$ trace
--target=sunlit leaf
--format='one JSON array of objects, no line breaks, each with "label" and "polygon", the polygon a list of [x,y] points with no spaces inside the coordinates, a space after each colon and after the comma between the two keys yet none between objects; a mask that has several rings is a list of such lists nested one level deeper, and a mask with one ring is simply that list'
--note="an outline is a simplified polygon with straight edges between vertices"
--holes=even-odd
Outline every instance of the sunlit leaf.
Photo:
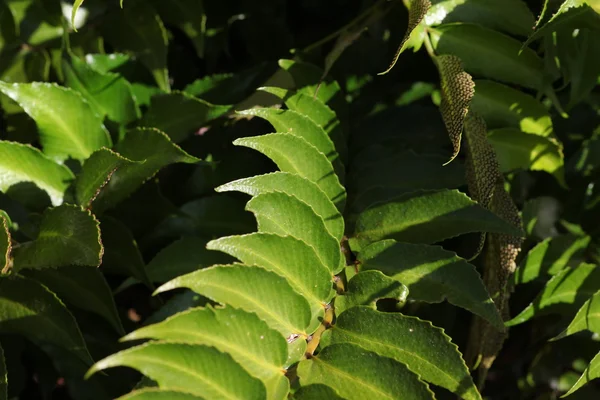
[{"label": "sunlit leaf", "polygon": [[14,251],[14,267],[16,271],[23,269],[38,269],[53,268],[72,265],[89,266],[98,266],[102,261],[103,248],[100,237],[99,223],[90,212],[73,205],[64,205],[47,210],[43,215],[37,238],[33,241],[20,244]]},{"label": "sunlit leaf", "polygon": [[96,363],[88,372],[88,376],[100,370],[120,366],[127,366],[138,370],[153,380],[157,382],[161,389],[171,389],[180,390],[203,397],[215,399],[231,399],[240,398],[261,400],[266,398],[266,391],[263,383],[259,379],[254,378],[227,354],[209,346],[177,343],[160,343],[153,342],[116,353]]},{"label": "sunlit leaf", "polygon": [[[367,307],[354,307],[341,314],[332,329],[327,332],[326,343],[352,343],[370,351],[393,358],[401,362],[423,379],[434,384],[445,388],[465,399],[482,399],[474,385],[468,370],[457,347],[441,329],[433,326],[430,322],[396,313],[382,313]],[[373,365],[373,371],[377,371],[377,367]],[[339,393],[344,396],[344,392]]]},{"label": "sunlit leaf", "polygon": [[408,399],[434,399],[433,394],[419,376],[407,369],[405,365],[390,358],[384,357],[355,345],[344,343],[327,346],[316,356],[301,362],[298,367],[298,374],[301,385],[322,384],[332,387],[335,391],[345,398],[352,399],[371,399],[376,400],[397,398]]}]

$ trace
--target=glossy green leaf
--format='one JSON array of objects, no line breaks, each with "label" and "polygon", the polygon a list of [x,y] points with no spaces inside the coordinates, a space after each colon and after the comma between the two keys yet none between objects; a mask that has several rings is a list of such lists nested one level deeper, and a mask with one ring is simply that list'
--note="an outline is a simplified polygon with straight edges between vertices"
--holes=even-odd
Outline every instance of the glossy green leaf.
[{"label": "glossy green leaf", "polygon": [[587,300],[579,310],[567,328],[559,335],[555,339],[559,339],[586,330],[600,335],[600,292],[596,292],[591,298]]},{"label": "glossy green leaf", "polygon": [[474,266],[452,252],[445,250],[441,247],[419,244],[400,243],[393,240],[384,240],[370,245],[362,250],[358,256],[361,270],[378,270],[400,282],[408,287],[410,299],[432,303],[440,302],[446,299],[450,303],[468,310],[490,322],[501,329],[504,323],[483,283],[481,277]]},{"label": "glossy green leaf", "polygon": [[321,261],[313,248],[304,242],[291,236],[281,236],[274,234],[259,232],[246,235],[226,237],[211,241],[207,245],[208,249],[221,251],[237,258],[245,265],[255,265],[276,273],[284,277],[293,288],[307,300],[311,307],[315,329],[320,323],[319,318],[324,317],[325,305],[329,303],[334,294],[332,288],[333,282],[330,270]]},{"label": "glossy green leaf", "polygon": [[344,343],[325,347],[318,355],[300,363],[297,371],[301,385],[323,384],[331,387],[342,396],[350,400],[367,399],[377,400],[386,399],[434,399],[433,394],[425,383],[419,379],[419,376],[410,371],[405,365],[390,358],[385,357],[351,344]]},{"label": "glossy green leaf", "polygon": [[240,112],[241,115],[248,115],[260,117],[270,122],[277,132],[290,134],[303,139],[325,155],[332,164],[337,174],[343,181],[345,170],[341,160],[332,140],[324,129],[307,116],[292,110],[284,110],[273,108],[253,108]]},{"label": "glossy green leaf", "polygon": [[[396,313],[382,313],[367,307],[354,307],[340,315],[337,322],[328,333],[327,342],[332,344],[343,343],[352,343],[370,351],[393,358],[402,363],[423,379],[436,385],[447,389],[464,399],[481,399],[458,348],[445,333],[442,329],[433,326],[430,322]],[[377,371],[377,366],[372,368]]]},{"label": "glossy green leaf", "polygon": [[123,335],[125,332],[118,314],[111,290],[99,269],[93,266],[67,266],[52,270],[36,270],[26,271],[25,275],[41,283],[50,290],[58,295],[64,301],[76,307],[99,315],[111,324],[118,334]]},{"label": "glossy green leaf", "polygon": [[81,170],[78,174],[75,181],[75,197],[78,204],[85,208],[90,208],[92,203],[100,192],[108,183],[116,171],[123,166],[130,165],[135,162],[123,157],[117,153],[105,148],[103,148],[94,152],[84,163]]},{"label": "glossy green leaf", "polygon": [[102,119],[84,99],[78,92],[50,83],[20,83],[10,84],[0,81],[0,91],[18,103],[24,110],[37,124],[40,134],[40,142],[46,155],[55,160],[61,162],[70,157],[82,161],[89,157],[95,151],[102,147],[111,147],[112,143],[109,135],[102,123]]},{"label": "glossy green leaf", "polygon": [[153,342],[116,353],[96,363],[88,372],[87,376],[104,369],[121,366],[127,366],[138,370],[151,379],[157,382],[161,389],[174,389],[212,399],[236,399],[240,398],[261,400],[266,398],[266,390],[261,381],[253,377],[236,362],[231,356],[212,347],[201,345],[174,343],[160,343]]},{"label": "glossy green leaf", "polygon": [[600,268],[595,265],[583,263],[574,268],[565,268],[553,277],[546,285],[542,291],[527,307],[511,320],[505,323],[506,326],[514,326],[527,321],[532,318],[552,313],[573,312],[580,307],[589,298],[597,291],[600,284]]},{"label": "glossy green leaf", "polygon": [[548,111],[544,105],[533,97],[523,92],[499,83],[487,80],[475,80],[475,94],[470,105],[470,109],[483,117],[488,129],[507,128],[518,128],[524,132],[546,137],[553,136],[553,130],[552,121]]},{"label": "glossy green leaf", "polygon": [[568,266],[575,267],[584,259],[584,252],[590,242],[590,236],[579,236],[571,234],[567,234],[546,239],[538,244],[530,250],[521,262],[514,275],[514,283],[519,284],[527,283],[539,278],[546,278],[556,274]]},{"label": "glossy green leaf", "polygon": [[233,261],[233,258],[219,252],[206,249],[206,240],[198,237],[188,236],[174,242],[160,251],[146,266],[146,272],[149,278],[153,282],[164,283],[179,276],[216,264],[224,264]]},{"label": "glossy green leaf", "polygon": [[231,265],[218,265],[175,278],[157,289],[157,293],[183,287],[191,289],[198,293],[215,301],[255,313],[269,325],[291,341],[301,335],[307,337],[306,329],[310,322],[311,315],[309,303],[291,288],[285,279],[274,273],[261,268],[247,266],[239,264]]},{"label": "glossy green leaf", "polygon": [[502,172],[508,172],[517,169],[529,169],[537,171],[544,171],[554,176],[563,186],[565,185],[564,170],[564,163],[562,147],[554,139],[537,135],[524,133],[517,129],[511,128],[493,130],[488,133],[488,138],[494,147],[500,167]]},{"label": "glossy green leaf", "polygon": [[392,202],[376,204],[362,212],[358,217],[355,230],[350,243],[355,251],[373,242],[388,238],[411,243],[434,243],[466,233],[475,232],[485,232],[502,233],[520,236],[521,232],[505,221],[476,203],[464,194],[456,190],[441,190],[439,191],[419,191],[406,194],[399,197]]},{"label": "glossy green leaf", "polygon": [[64,195],[70,183],[74,178],[73,173],[65,166],[57,164],[47,157],[37,149],[31,146],[23,144],[5,141],[0,141],[0,173],[3,177],[0,181],[0,191],[5,192],[12,186],[21,182],[32,182],[41,189],[47,192],[53,205],[57,206],[62,204]]},{"label": "glossy green leaf", "polygon": [[332,165],[323,153],[304,139],[289,133],[276,133],[261,136],[236,139],[233,144],[255,149],[272,159],[283,172],[295,173],[317,184],[333,202],[339,210],[343,209],[346,196],[345,190],[340,183],[339,179],[335,173]]},{"label": "glossy green leaf", "polygon": [[231,106],[223,105],[214,105],[209,103],[204,100],[193,97],[183,92],[173,92],[168,94],[160,94],[153,96],[148,110],[142,119],[139,123],[140,126],[156,128],[164,132],[170,137],[173,142],[178,143],[197,133],[208,122],[225,114],[231,109]]},{"label": "glossy green leaf", "polygon": [[594,379],[600,378],[600,353],[598,353],[592,360],[581,376],[577,381],[571,388],[563,397],[569,396],[586,384],[590,381]]},{"label": "glossy green leaf", "polygon": [[0,345],[0,400],[7,400],[8,398],[7,389],[8,385],[8,381],[7,377],[8,377],[5,360],[3,348]]},{"label": "glossy green leaf", "polygon": [[409,292],[406,286],[399,281],[389,277],[378,271],[365,271],[356,274],[348,283],[345,293],[341,296],[336,297],[335,304],[335,310],[337,314],[341,314],[346,310],[356,306],[364,305],[376,309],[377,301],[384,299],[392,299],[396,301],[401,305],[405,303]]},{"label": "glossy green leaf", "polygon": [[145,389],[136,390],[124,396],[118,398],[117,400],[203,400],[203,398],[190,393],[183,392],[172,390],[165,390],[150,388]]},{"label": "glossy green leaf", "polygon": [[294,111],[307,117],[319,126],[325,130],[333,142],[336,150],[339,154],[344,165],[347,161],[348,152],[345,135],[341,123],[333,110],[326,104],[318,98],[301,92],[290,93],[288,90],[272,87],[264,87],[259,89],[276,95],[281,98],[289,109]]},{"label": "glossy green leaf", "polygon": [[508,0],[499,2],[495,0],[432,0],[433,5],[425,17],[425,23],[430,26],[438,25],[442,23],[461,22],[467,22],[474,23],[515,35],[526,36],[531,32],[534,25],[534,17],[524,1],[520,0]]},{"label": "glossy green leaf", "polygon": [[9,225],[8,218],[3,215],[3,213],[0,213],[0,273],[4,273],[7,272],[12,263],[11,260],[11,252],[12,248],[11,235],[9,229]]},{"label": "glossy green leaf", "polygon": [[529,88],[541,90],[543,81],[543,62],[532,49],[526,48],[520,54],[521,46],[520,42],[496,31],[473,24],[453,23],[441,25],[431,29],[431,38],[433,46],[438,54],[453,54],[461,59],[467,72],[473,75],[516,84]]},{"label": "glossy green leaf", "polygon": [[216,192],[235,191],[239,191],[254,196],[264,193],[275,192],[282,192],[299,199],[312,207],[316,214],[323,219],[327,229],[331,235],[339,241],[341,241],[344,231],[344,219],[332,202],[318,186],[313,182],[296,174],[283,172],[273,173],[246,178],[227,183],[216,188]]},{"label": "glossy green leaf", "polygon": [[50,346],[61,348],[73,354],[88,365],[93,362],[87,350],[84,340],[75,320],[59,298],[44,286],[33,280],[16,275],[0,277],[0,332],[20,334],[41,347]]},{"label": "glossy green leaf", "polygon": [[109,119],[118,123],[126,124],[139,118],[141,115],[138,105],[134,99],[131,84],[121,76],[117,74],[109,72],[99,72],[82,60],[73,55],[69,55],[62,63],[62,67],[65,78],[65,82],[68,87],[79,92],[88,102],[95,112],[103,117],[108,116]]},{"label": "glossy green leaf", "polygon": [[38,269],[53,268],[71,265],[84,266],[99,266],[102,260],[103,248],[100,236],[99,224],[95,217],[88,211],[82,209],[78,206],[68,205],[63,205],[58,207],[49,209],[43,215],[37,238],[30,242],[22,243],[18,248],[14,249],[14,270],[18,271],[22,269]]},{"label": "glossy green leaf", "polygon": [[139,162],[124,166],[115,171],[111,179],[104,187],[93,204],[94,211],[98,213],[112,207],[132,194],[136,189],[153,176],[162,168],[173,163],[197,163],[199,159],[192,157],[175,144],[171,142],[167,135],[155,129],[138,128],[128,132],[123,140],[117,144],[116,150],[122,157]]},{"label": "glossy green leaf", "polygon": [[246,209],[254,214],[258,223],[259,231],[281,235],[289,235],[301,240],[313,247],[319,259],[333,273],[339,272],[343,266],[339,242],[327,231],[323,219],[316,214],[310,206],[294,197],[278,192],[272,192],[259,195],[250,200],[247,204]]},{"label": "glossy green leaf", "polygon": [[127,54],[119,53],[113,53],[109,54],[86,54],[84,59],[87,64],[95,70],[101,73],[105,73],[114,71],[130,62],[131,58]]},{"label": "glossy green leaf", "polygon": [[207,17],[202,1],[192,0],[174,0],[167,2],[158,0],[153,2],[162,18],[166,24],[179,27],[193,42],[197,54],[200,58],[204,58]]},{"label": "glossy green leaf", "polygon": [[149,2],[136,2],[131,6],[127,7],[123,10],[116,10],[107,16],[102,26],[102,32],[109,42],[119,51],[133,53],[152,74],[160,89],[164,91],[170,91],[170,85],[167,68],[168,38],[166,30],[160,18]]},{"label": "glossy green leaf", "polygon": [[258,318],[255,314],[229,307],[216,309],[209,307],[192,309],[176,315],[158,324],[146,326],[127,335],[123,340],[154,339],[213,346],[219,350],[229,354],[253,376],[260,379],[265,385],[270,398],[283,398],[289,390],[289,382],[284,375],[284,365],[287,359],[287,344],[283,336],[276,331],[269,328],[265,322]]}]

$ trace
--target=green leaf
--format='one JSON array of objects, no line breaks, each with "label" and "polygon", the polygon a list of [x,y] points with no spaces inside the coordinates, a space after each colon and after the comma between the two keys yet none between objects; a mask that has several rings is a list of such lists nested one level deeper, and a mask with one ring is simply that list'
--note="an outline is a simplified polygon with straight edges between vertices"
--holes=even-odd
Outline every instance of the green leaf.
[{"label": "green leaf", "polygon": [[[524,45],[525,46],[545,35],[556,31],[563,27],[570,26],[574,28],[589,28],[596,29],[600,28],[600,8],[596,0],[565,0],[557,11],[546,21],[545,21],[538,21],[535,32],[528,38]],[[540,22],[544,25],[540,27]],[[545,16],[543,14],[540,19]]]},{"label": "green leaf", "polygon": [[133,95],[131,84],[121,76],[117,74],[109,72],[100,72],[93,68],[85,62],[70,53],[67,59],[63,59],[62,68],[65,78],[65,82],[67,86],[79,92],[88,102],[95,112],[103,117],[107,116],[111,120],[121,124],[126,124],[139,118],[141,113]]},{"label": "green leaf", "polygon": [[164,132],[170,137],[173,142],[178,143],[188,138],[197,132],[210,121],[227,113],[231,108],[231,106],[225,105],[214,105],[204,100],[196,98],[183,92],[174,92],[166,94],[159,94],[152,97],[149,109],[139,123],[140,126],[156,128]]},{"label": "green leaf", "polygon": [[566,27],[557,32],[553,35],[556,48],[557,56],[560,61],[559,67],[563,72],[564,79],[570,83],[570,97],[568,106],[570,109],[587,98],[598,83],[598,78],[600,75],[600,17],[598,17],[598,29],[593,29]]},{"label": "green leaf", "polygon": [[68,303],[83,310],[89,311],[102,317],[111,324],[118,334],[123,335],[125,332],[118,314],[111,290],[99,269],[93,266],[66,266],[61,267],[56,270],[36,270],[26,271],[26,276],[35,280],[41,283]]},{"label": "green leaf", "polygon": [[347,400],[339,396],[339,395],[335,390],[328,386],[321,384],[312,384],[310,385],[302,386],[298,391],[294,393],[293,398],[295,400]]},{"label": "green leaf", "polygon": [[43,215],[37,238],[30,242],[22,243],[18,248],[14,249],[14,270],[55,268],[69,265],[84,266],[99,266],[102,260],[103,248],[100,238],[99,224],[95,217],[88,211],[73,205],[64,205],[49,209]]},{"label": "green leaf", "polygon": [[351,399],[368,399],[372,400],[389,399],[433,399],[434,395],[423,381],[403,364],[390,358],[384,357],[351,344],[338,344],[325,347],[317,356],[300,362],[297,372],[302,386],[316,384],[323,384],[331,387],[343,397]]},{"label": "green leaf", "polygon": [[320,68],[308,63],[283,59],[278,61],[278,65],[290,75],[298,92],[305,94],[311,97],[316,97],[329,106],[336,114],[341,121],[344,121],[344,117],[347,117],[348,111],[346,102],[340,85],[335,81],[325,79],[321,79],[324,71]]},{"label": "green leaf", "polygon": [[[84,1],[85,0],[75,0],[73,4],[72,10],[71,13],[71,25],[74,26],[75,26],[75,20],[77,12],[80,7]],[[77,29],[73,29],[76,31],[77,31]]]},{"label": "green leaf", "polygon": [[400,243],[393,240],[385,240],[372,244],[361,251],[358,257],[361,270],[378,270],[409,287],[409,299],[431,303],[442,302],[445,298],[450,303],[468,310],[480,316],[502,330],[503,324],[502,319],[474,266],[452,252],[444,250],[442,247],[419,244]]},{"label": "green leaf", "polygon": [[349,281],[346,292],[341,296],[336,297],[335,304],[335,310],[337,314],[341,314],[346,310],[356,306],[363,305],[376,309],[377,301],[384,299],[392,299],[397,301],[401,306],[405,303],[409,292],[406,286],[399,281],[386,276],[379,271],[365,271],[357,274]]},{"label": "green leaf", "polygon": [[103,269],[113,271],[118,274],[131,276],[142,282],[149,288],[153,288],[152,284],[147,275],[144,268],[144,263],[136,241],[129,229],[120,221],[111,217],[103,217],[101,223],[101,229],[103,241],[105,249],[102,265]]},{"label": "green leaf", "polygon": [[37,149],[29,145],[5,141],[0,141],[0,173],[2,177],[0,184],[0,191],[5,192],[12,186],[21,182],[32,182],[41,189],[47,192],[53,205],[57,206],[61,204],[65,193],[70,183],[74,178],[73,173],[65,166],[57,164],[47,157]]},{"label": "green leaf", "polygon": [[196,50],[197,56],[204,59],[206,28],[207,18],[202,1],[194,0],[173,0],[168,3],[160,0],[153,3],[157,8],[160,15],[167,25],[171,25],[179,27],[192,41]]},{"label": "green leaf", "polygon": [[92,203],[101,191],[111,179],[113,174],[121,167],[135,163],[108,149],[103,148],[94,152],[84,163],[81,170],[78,174],[75,181],[75,193],[76,203],[89,210]]},{"label": "green leaf", "polygon": [[153,282],[164,283],[179,276],[216,264],[223,264],[233,261],[233,258],[219,252],[206,249],[206,240],[198,237],[188,236],[174,242],[160,251],[146,266],[145,270],[149,278]]},{"label": "green leaf", "polygon": [[414,34],[418,34],[417,26],[419,25],[429,10],[431,6],[430,0],[412,0],[409,4],[409,16],[407,29],[390,65],[385,71],[378,74],[379,75],[384,75],[391,71],[395,65],[401,53],[405,50],[406,46],[405,46],[411,39]]},{"label": "green leaf", "polygon": [[94,212],[99,213],[110,208],[131,195],[136,189],[153,176],[162,168],[173,163],[196,163],[200,160],[188,154],[179,147],[170,141],[167,135],[155,129],[138,128],[128,132],[123,140],[117,144],[116,150],[122,157],[139,162],[126,165],[114,172],[110,181],[104,187],[93,204]]},{"label": "green leaf", "polygon": [[130,62],[131,58],[127,55],[122,53],[113,53],[109,54],[86,54],[84,59],[87,64],[92,68],[97,71],[103,74],[116,70]]},{"label": "green leaf", "polygon": [[17,275],[10,276],[0,276],[0,332],[7,333],[16,333],[24,336],[32,342],[42,347],[49,346],[57,347],[71,352],[88,365],[93,362],[88,352],[83,338],[74,318],[56,295],[37,282]]},{"label": "green leaf", "polygon": [[18,83],[10,84],[0,81],[0,91],[19,104],[24,110],[37,124],[40,134],[40,142],[46,155],[55,160],[61,162],[70,157],[77,160],[82,161],[89,157],[94,151],[102,147],[111,147],[112,143],[109,135],[102,123],[102,119],[84,99],[78,92],[50,83]]},{"label": "green leaf", "polygon": [[313,247],[319,259],[333,273],[338,273],[343,267],[344,261],[340,249],[340,244],[326,229],[323,219],[316,214],[310,206],[294,197],[278,192],[272,192],[259,195],[251,199],[247,204],[246,209],[254,214],[258,223],[259,231],[281,235],[289,235],[301,240]]},{"label": "green leaf", "polygon": [[153,342],[116,353],[98,362],[88,371],[87,376],[104,369],[121,366],[126,366],[136,369],[158,383],[161,389],[174,389],[213,399],[252,399],[261,400],[266,398],[266,389],[260,380],[254,378],[229,355],[209,346],[177,343],[160,343]]},{"label": "green leaf", "polygon": [[236,139],[233,144],[237,145],[252,148],[264,154],[273,160],[281,171],[297,174],[317,184],[333,202],[339,210],[343,210],[346,196],[346,192],[334,170],[332,165],[323,153],[304,139],[289,133],[275,133],[267,135]]},{"label": "green leaf", "polygon": [[514,35],[526,36],[530,34],[534,25],[534,17],[524,1],[520,0],[508,0],[499,2],[494,0],[433,0],[433,5],[425,17],[425,23],[430,26],[438,25],[442,23],[461,22],[466,22],[475,23],[493,29],[505,32]]},{"label": "green leaf", "polygon": [[517,169],[521,169],[547,172],[555,177],[561,185],[566,186],[564,175],[564,164],[562,147],[554,139],[537,135],[525,133],[513,128],[505,128],[488,132],[488,138],[494,147],[500,166],[502,172],[509,172]]},{"label": "green leaf", "polygon": [[136,390],[124,396],[118,398],[117,400],[202,400],[204,399],[193,394],[172,390],[165,390],[150,388],[146,389]]},{"label": "green leaf", "polygon": [[596,379],[600,377],[600,353],[598,353],[592,360],[586,369],[581,376],[577,381],[571,388],[562,398],[570,395],[579,389],[591,380]]},{"label": "green leaf", "polygon": [[492,232],[520,236],[522,232],[496,215],[480,206],[464,194],[456,190],[441,190],[439,191],[418,191],[402,195],[392,202],[376,204],[367,209],[358,216],[353,237],[350,243],[353,250],[358,251],[362,247],[376,241],[388,238],[411,243],[434,243],[466,233],[475,232]]},{"label": "green leaf", "polygon": [[553,313],[572,312],[579,307],[598,290],[600,279],[600,268],[595,265],[583,263],[574,268],[565,268],[548,281],[547,285],[538,295],[531,304],[515,317],[504,324],[509,327],[517,325],[527,321],[531,318]]},{"label": "green leaf", "polygon": [[499,83],[487,80],[475,80],[475,94],[470,105],[470,109],[483,117],[489,129],[506,128],[518,128],[524,132],[546,137],[553,137],[553,131],[552,120],[545,106],[533,97],[521,91]]},{"label": "green leaf", "polygon": [[242,115],[250,115],[259,117],[269,121],[277,132],[290,134],[303,139],[325,155],[332,164],[338,176],[343,181],[345,171],[344,166],[340,159],[333,142],[325,130],[307,116],[292,110],[284,110],[273,108],[252,108],[238,113]]},{"label": "green leaf", "polygon": [[167,66],[168,41],[167,32],[160,18],[149,2],[135,2],[132,6],[121,10],[117,10],[107,15],[101,26],[103,35],[119,51],[133,53],[151,72],[160,89],[169,93],[170,87]]},{"label": "green leaf", "polygon": [[209,242],[207,248],[213,250],[219,250],[237,258],[244,264],[258,266],[284,277],[295,291],[302,295],[309,303],[313,317],[312,327],[316,329],[324,315],[325,307],[333,297],[334,293],[332,288],[333,282],[331,271],[321,261],[313,248],[303,241],[291,236],[281,236],[268,233],[259,232],[246,235],[225,237]]},{"label": "green leaf", "polygon": [[3,348],[0,345],[0,400],[8,400],[7,386],[8,388],[7,372]]},{"label": "green leaf", "polygon": [[586,330],[600,335],[600,292],[596,292],[591,298],[587,300],[579,310],[567,328],[563,332],[553,339],[554,340],[560,339],[573,334]]},{"label": "green leaf", "polygon": [[545,278],[552,276],[563,270],[567,266],[576,267],[584,258],[584,252],[590,242],[590,236],[579,236],[571,234],[567,234],[551,238],[548,238],[537,244],[534,248],[530,250],[526,256],[521,262],[514,275],[514,280],[515,284],[522,284],[530,282],[540,277]]},{"label": "green leaf", "polygon": [[0,212],[0,274],[8,272],[8,270],[12,264],[11,257],[12,244],[11,241],[11,235],[9,229],[9,222],[7,218]]},{"label": "green leaf", "polygon": [[284,398],[289,390],[289,381],[284,375],[284,365],[287,359],[287,344],[284,338],[276,331],[269,328],[265,322],[258,318],[255,314],[229,307],[215,309],[209,307],[192,309],[176,315],[160,323],[144,327],[129,334],[122,340],[155,339],[213,346],[219,350],[230,355],[253,376],[261,380],[267,388],[268,398]]},{"label": "green leaf", "polygon": [[217,192],[234,191],[239,191],[254,196],[271,192],[281,192],[297,198],[302,201],[311,206],[317,215],[323,219],[327,229],[331,235],[340,242],[344,233],[344,219],[332,202],[318,186],[313,182],[296,174],[283,172],[271,173],[237,180],[220,186],[215,189]]},{"label": "green leaf", "polygon": [[432,43],[438,54],[453,54],[461,59],[467,72],[474,75],[520,85],[527,88],[542,89],[543,77],[543,62],[532,49],[526,48],[520,54],[521,46],[520,42],[496,31],[472,24],[454,23],[439,26],[430,30]]},{"label": "green leaf", "polygon": [[309,304],[302,296],[295,292],[285,279],[274,273],[258,267],[252,267],[239,264],[219,265],[197,271],[174,279],[158,288],[157,293],[183,287],[191,289],[198,293],[215,301],[250,312],[254,312],[272,328],[278,331],[291,342],[300,335],[307,337],[306,329],[310,323],[311,315]]},{"label": "green leaf", "polygon": [[469,105],[474,93],[474,85],[472,77],[464,71],[461,59],[453,55],[441,55],[434,58],[435,63],[440,75],[441,98],[440,111],[453,146],[453,152],[450,158],[446,163],[447,164],[456,158],[460,151],[461,141],[465,117],[467,114]]},{"label": "green leaf", "polygon": [[[335,325],[327,333],[327,339],[331,344],[344,343],[351,343],[394,359],[406,365],[410,370],[427,381],[447,389],[465,399],[481,399],[458,348],[441,329],[433,326],[430,322],[396,313],[382,313],[367,307],[354,307],[340,315]],[[374,365],[373,372],[378,369]],[[341,396],[345,394],[340,391]]]},{"label": "green leaf", "polygon": [[319,126],[325,130],[333,142],[338,153],[339,153],[342,163],[346,164],[348,155],[347,142],[342,126],[335,112],[326,104],[318,98],[301,92],[290,93],[288,90],[272,87],[264,87],[259,89],[271,93],[281,98],[289,109],[306,116]]}]

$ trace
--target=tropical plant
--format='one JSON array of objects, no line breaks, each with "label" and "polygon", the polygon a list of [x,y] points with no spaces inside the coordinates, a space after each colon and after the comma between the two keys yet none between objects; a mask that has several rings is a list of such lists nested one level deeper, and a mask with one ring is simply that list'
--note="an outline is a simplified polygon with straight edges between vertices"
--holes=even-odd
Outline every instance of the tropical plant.
[{"label": "tropical plant", "polygon": [[354,1],[351,7],[303,0],[293,5],[281,0],[262,3],[191,0],[114,1],[2,0],[0,4],[0,346],[0,398],[147,399],[314,399],[555,398],[561,394],[594,399],[600,392],[592,380],[599,377],[600,204],[598,191],[600,116],[600,4],[596,1],[436,0]]}]

